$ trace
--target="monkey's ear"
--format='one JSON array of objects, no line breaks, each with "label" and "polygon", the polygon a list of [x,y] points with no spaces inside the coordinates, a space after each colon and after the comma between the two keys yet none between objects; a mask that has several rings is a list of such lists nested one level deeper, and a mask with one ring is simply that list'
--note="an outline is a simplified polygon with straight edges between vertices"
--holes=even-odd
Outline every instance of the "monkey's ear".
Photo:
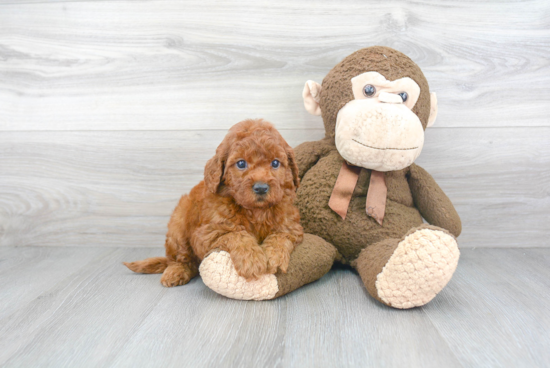
[{"label": "monkey's ear", "polygon": [[306,109],[310,114],[320,116],[321,114],[321,110],[319,104],[320,98],[320,94],[322,86],[314,81],[308,80],[305,84],[302,95],[304,101],[304,105]]},{"label": "monkey's ear", "polygon": [[436,93],[431,91],[430,96],[430,114],[428,120],[427,128],[433,126],[437,116],[438,107],[437,106],[437,100]]},{"label": "monkey's ear", "polygon": [[217,151],[215,156],[208,161],[205,166],[204,175],[204,179],[206,188],[212,193],[216,193],[221,182],[224,168],[224,164]]}]

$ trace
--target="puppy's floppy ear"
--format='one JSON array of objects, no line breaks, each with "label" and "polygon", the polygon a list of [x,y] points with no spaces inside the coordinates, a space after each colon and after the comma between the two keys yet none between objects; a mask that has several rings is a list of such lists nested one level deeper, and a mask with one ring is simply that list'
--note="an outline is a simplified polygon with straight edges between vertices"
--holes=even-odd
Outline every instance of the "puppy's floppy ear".
[{"label": "puppy's floppy ear", "polygon": [[288,165],[292,172],[293,180],[294,185],[296,189],[298,188],[300,183],[299,174],[299,170],[296,161],[295,155],[293,149],[287,144],[285,149],[287,156],[288,161]]},{"label": "puppy's floppy ear", "polygon": [[223,172],[224,168],[224,164],[217,154],[208,161],[205,166],[204,177],[205,184],[207,189],[208,190],[213,193],[216,193],[221,182]]},{"label": "puppy's floppy ear", "polygon": [[207,190],[213,193],[216,193],[221,183],[224,172],[225,166],[225,162],[228,156],[229,140],[229,133],[224,139],[221,144],[217,147],[215,156],[210,159],[205,165],[204,178],[205,183]]}]

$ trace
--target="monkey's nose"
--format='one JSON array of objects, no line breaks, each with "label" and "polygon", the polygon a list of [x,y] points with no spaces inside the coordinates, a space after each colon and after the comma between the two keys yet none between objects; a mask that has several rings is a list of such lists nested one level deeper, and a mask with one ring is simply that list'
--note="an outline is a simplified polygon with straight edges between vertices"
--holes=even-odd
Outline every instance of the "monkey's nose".
[{"label": "monkey's nose", "polygon": [[403,99],[397,94],[390,93],[386,92],[381,92],[378,97],[380,102],[388,103],[399,104],[403,103]]},{"label": "monkey's nose", "polygon": [[254,193],[262,195],[267,193],[269,189],[269,185],[267,183],[259,182],[254,183],[254,184],[252,188],[254,192]]}]

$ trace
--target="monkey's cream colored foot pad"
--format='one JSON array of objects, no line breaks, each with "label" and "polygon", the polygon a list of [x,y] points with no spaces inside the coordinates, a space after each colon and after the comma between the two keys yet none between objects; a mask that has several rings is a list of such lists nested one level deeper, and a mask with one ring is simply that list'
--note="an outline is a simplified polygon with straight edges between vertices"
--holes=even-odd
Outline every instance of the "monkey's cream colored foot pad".
[{"label": "monkey's cream colored foot pad", "polygon": [[444,288],[451,278],[457,266],[460,254],[454,237],[442,231],[427,229],[421,229],[409,235],[401,241],[377,278],[375,285],[379,296],[385,303],[395,308],[406,309],[424,305],[430,301]]},{"label": "monkey's cream colored foot pad", "polygon": [[201,277],[205,285],[218,294],[234,299],[245,300],[260,300],[273,299],[279,290],[277,280],[274,274],[265,275],[254,281],[246,281],[246,279],[238,275],[231,259],[230,254],[224,251],[214,252],[204,258],[200,265],[199,269]]}]

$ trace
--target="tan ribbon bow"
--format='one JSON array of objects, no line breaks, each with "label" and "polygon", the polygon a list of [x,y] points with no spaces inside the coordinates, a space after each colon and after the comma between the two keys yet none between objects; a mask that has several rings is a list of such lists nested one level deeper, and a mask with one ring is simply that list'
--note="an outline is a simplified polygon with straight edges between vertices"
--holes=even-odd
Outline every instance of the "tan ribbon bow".
[{"label": "tan ribbon bow", "polygon": [[[361,168],[349,165],[344,161],[341,168],[335,185],[329,200],[329,207],[345,220],[346,216],[355,186],[356,186]],[[373,217],[382,226],[385,213],[387,190],[384,172],[371,170],[371,174],[366,202],[366,212],[368,216]]]}]

